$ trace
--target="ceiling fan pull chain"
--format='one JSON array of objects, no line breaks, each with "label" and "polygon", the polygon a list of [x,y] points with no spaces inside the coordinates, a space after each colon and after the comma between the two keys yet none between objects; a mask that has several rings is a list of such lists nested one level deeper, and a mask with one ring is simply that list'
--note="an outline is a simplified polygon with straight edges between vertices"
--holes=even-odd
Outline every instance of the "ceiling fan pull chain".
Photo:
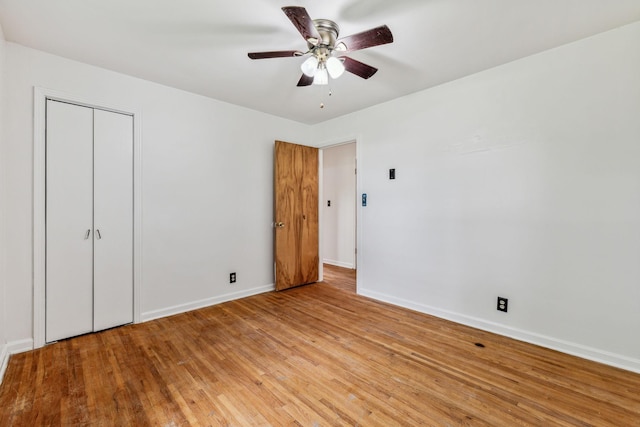
[{"label": "ceiling fan pull chain", "polygon": [[[324,109],[325,105],[323,101],[321,101],[320,104],[320,109]],[[332,95],[332,90],[330,86],[329,87],[328,96],[331,97]]]}]

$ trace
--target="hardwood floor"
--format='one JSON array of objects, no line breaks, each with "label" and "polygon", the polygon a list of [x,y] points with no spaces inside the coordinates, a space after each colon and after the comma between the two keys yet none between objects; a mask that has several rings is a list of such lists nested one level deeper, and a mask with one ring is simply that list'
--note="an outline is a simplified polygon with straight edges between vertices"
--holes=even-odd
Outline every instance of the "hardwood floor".
[{"label": "hardwood floor", "polygon": [[323,282],[326,284],[351,293],[356,293],[356,270],[336,266],[328,264],[323,264]]},{"label": "hardwood floor", "polygon": [[455,426],[462,425],[485,426],[637,426],[640,419],[640,375],[594,363],[354,295],[331,285],[315,284],[276,293],[268,293],[146,323],[127,326],[63,341],[37,350],[12,356],[0,390],[0,426],[38,426],[43,425],[90,426],[251,426],[255,425],[344,426]]}]

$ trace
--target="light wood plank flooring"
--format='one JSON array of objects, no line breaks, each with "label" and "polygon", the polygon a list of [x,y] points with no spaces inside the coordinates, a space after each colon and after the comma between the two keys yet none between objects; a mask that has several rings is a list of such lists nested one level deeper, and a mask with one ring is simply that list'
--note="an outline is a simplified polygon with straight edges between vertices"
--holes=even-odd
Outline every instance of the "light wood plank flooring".
[{"label": "light wood plank flooring", "polygon": [[12,356],[0,392],[0,426],[64,425],[69,426],[286,426],[460,426],[638,426],[640,418],[640,376],[364,298],[322,283],[281,292],[264,294],[142,324],[128,326],[67,340],[33,351]]},{"label": "light wood plank flooring", "polygon": [[328,264],[323,264],[323,282],[328,285],[341,289],[350,293],[356,293],[356,270],[336,266]]}]

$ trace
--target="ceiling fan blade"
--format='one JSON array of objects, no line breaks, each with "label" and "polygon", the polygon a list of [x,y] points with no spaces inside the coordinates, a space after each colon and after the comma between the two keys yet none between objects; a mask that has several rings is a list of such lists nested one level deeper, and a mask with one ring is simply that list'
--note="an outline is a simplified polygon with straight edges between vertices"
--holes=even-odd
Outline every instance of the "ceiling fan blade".
[{"label": "ceiling fan blade", "polygon": [[256,52],[248,53],[249,58],[254,59],[266,59],[270,58],[291,57],[295,57],[304,55],[304,53],[296,50],[291,50],[287,51],[280,51],[260,52]]},{"label": "ceiling fan blade", "polygon": [[389,28],[385,25],[339,39],[336,44],[336,50],[341,53],[346,53],[371,47],[391,43],[393,42],[393,36]]},{"label": "ceiling fan blade", "polygon": [[348,57],[343,57],[343,65],[345,66],[345,70],[362,78],[367,79],[373,76],[378,70],[377,68],[368,65]]},{"label": "ceiling fan blade", "polygon": [[304,39],[315,45],[320,38],[320,36],[312,20],[304,7],[289,6],[281,8],[300,33]]},{"label": "ceiling fan blade", "polygon": [[298,87],[307,86],[311,85],[313,83],[314,77],[310,77],[305,74],[303,74],[300,79],[297,85]]}]

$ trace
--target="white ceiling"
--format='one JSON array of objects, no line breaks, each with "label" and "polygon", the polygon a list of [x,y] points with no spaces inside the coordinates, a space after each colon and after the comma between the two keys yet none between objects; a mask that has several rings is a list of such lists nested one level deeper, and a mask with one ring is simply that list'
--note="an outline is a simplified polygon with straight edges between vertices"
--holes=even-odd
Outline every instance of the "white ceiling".
[{"label": "white ceiling", "polygon": [[[0,24],[8,41],[119,72],[308,124],[317,123],[433,86],[629,23],[640,20],[640,0],[339,0],[333,1],[249,0],[0,0]],[[385,24],[389,26],[394,35],[394,43],[351,53],[350,57],[378,68],[378,73],[367,81],[348,73],[331,83],[332,97],[327,87],[295,87],[301,74],[299,66],[305,58],[282,58],[251,61],[247,56],[248,51],[306,50],[306,43],[282,11],[281,6],[304,6],[312,18],[332,19],[338,23],[343,37]]]}]

